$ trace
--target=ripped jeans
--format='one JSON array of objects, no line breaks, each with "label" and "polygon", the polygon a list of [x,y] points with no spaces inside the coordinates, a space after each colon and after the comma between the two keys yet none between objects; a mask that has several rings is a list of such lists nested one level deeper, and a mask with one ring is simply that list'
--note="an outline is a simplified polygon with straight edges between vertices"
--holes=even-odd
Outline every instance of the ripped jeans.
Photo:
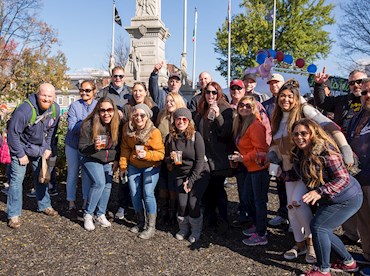
[{"label": "ripped jeans", "polygon": [[288,182],[285,183],[286,187],[287,199],[288,215],[289,219],[293,232],[294,238],[296,242],[301,242],[305,240],[305,238],[309,238],[313,235],[311,235],[310,223],[313,217],[310,207],[305,203],[303,202],[302,197],[308,191],[304,183],[300,180],[296,181]]}]

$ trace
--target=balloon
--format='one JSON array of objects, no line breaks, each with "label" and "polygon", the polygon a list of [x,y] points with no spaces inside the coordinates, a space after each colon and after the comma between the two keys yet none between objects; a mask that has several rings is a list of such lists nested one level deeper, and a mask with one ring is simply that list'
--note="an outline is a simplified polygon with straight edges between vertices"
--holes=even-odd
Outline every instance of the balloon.
[{"label": "balloon", "polygon": [[317,69],[317,66],[313,64],[310,64],[307,68],[307,70],[308,72],[313,74],[316,73]]},{"label": "balloon", "polygon": [[260,53],[258,54],[256,59],[257,63],[261,65],[261,63],[262,65],[267,57],[268,57],[267,54],[262,52],[263,53]]},{"label": "balloon", "polygon": [[276,58],[278,62],[279,62],[283,61],[284,57],[284,53],[280,51],[279,51],[277,52],[276,53]]},{"label": "balloon", "polygon": [[293,57],[290,55],[285,55],[283,61],[288,64],[292,64],[293,60]]},{"label": "balloon", "polygon": [[276,58],[276,51],[272,49],[269,49],[268,52],[270,57],[275,58]]},{"label": "balloon", "polygon": [[305,63],[304,59],[300,58],[296,60],[296,63],[295,63],[298,68],[300,68],[304,67]]}]

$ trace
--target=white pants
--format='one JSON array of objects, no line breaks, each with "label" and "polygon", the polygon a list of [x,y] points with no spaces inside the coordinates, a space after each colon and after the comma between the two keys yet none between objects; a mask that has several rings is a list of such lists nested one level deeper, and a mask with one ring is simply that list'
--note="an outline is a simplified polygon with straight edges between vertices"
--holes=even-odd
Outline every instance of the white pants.
[{"label": "white pants", "polygon": [[301,242],[305,240],[305,238],[310,238],[311,236],[310,223],[313,217],[310,207],[305,203],[303,202],[302,197],[308,191],[304,183],[300,179],[299,181],[289,182],[285,183],[286,187],[288,210],[288,215],[289,219],[293,232],[294,238],[296,242]]}]

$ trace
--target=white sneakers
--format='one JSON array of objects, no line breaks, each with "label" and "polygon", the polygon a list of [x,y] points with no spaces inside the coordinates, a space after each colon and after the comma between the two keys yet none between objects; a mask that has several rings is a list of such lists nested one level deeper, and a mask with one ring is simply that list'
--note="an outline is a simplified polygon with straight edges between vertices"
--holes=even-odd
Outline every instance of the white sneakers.
[{"label": "white sneakers", "polygon": [[[93,220],[93,216],[89,214],[85,214],[84,217],[84,227],[87,231],[91,231],[95,230],[95,226]],[[107,219],[105,215],[102,215],[96,218],[96,223],[102,227],[111,227],[111,224]]]}]

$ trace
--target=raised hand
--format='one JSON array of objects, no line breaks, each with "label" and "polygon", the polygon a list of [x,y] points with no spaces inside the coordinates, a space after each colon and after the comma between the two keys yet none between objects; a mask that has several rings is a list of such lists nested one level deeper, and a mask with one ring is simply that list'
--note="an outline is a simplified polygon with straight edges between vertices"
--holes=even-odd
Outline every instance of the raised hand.
[{"label": "raised hand", "polygon": [[315,83],[321,84],[325,82],[329,79],[330,75],[331,74],[326,74],[326,68],[324,65],[323,71],[319,73],[317,73],[316,72],[315,77],[314,79]]}]

